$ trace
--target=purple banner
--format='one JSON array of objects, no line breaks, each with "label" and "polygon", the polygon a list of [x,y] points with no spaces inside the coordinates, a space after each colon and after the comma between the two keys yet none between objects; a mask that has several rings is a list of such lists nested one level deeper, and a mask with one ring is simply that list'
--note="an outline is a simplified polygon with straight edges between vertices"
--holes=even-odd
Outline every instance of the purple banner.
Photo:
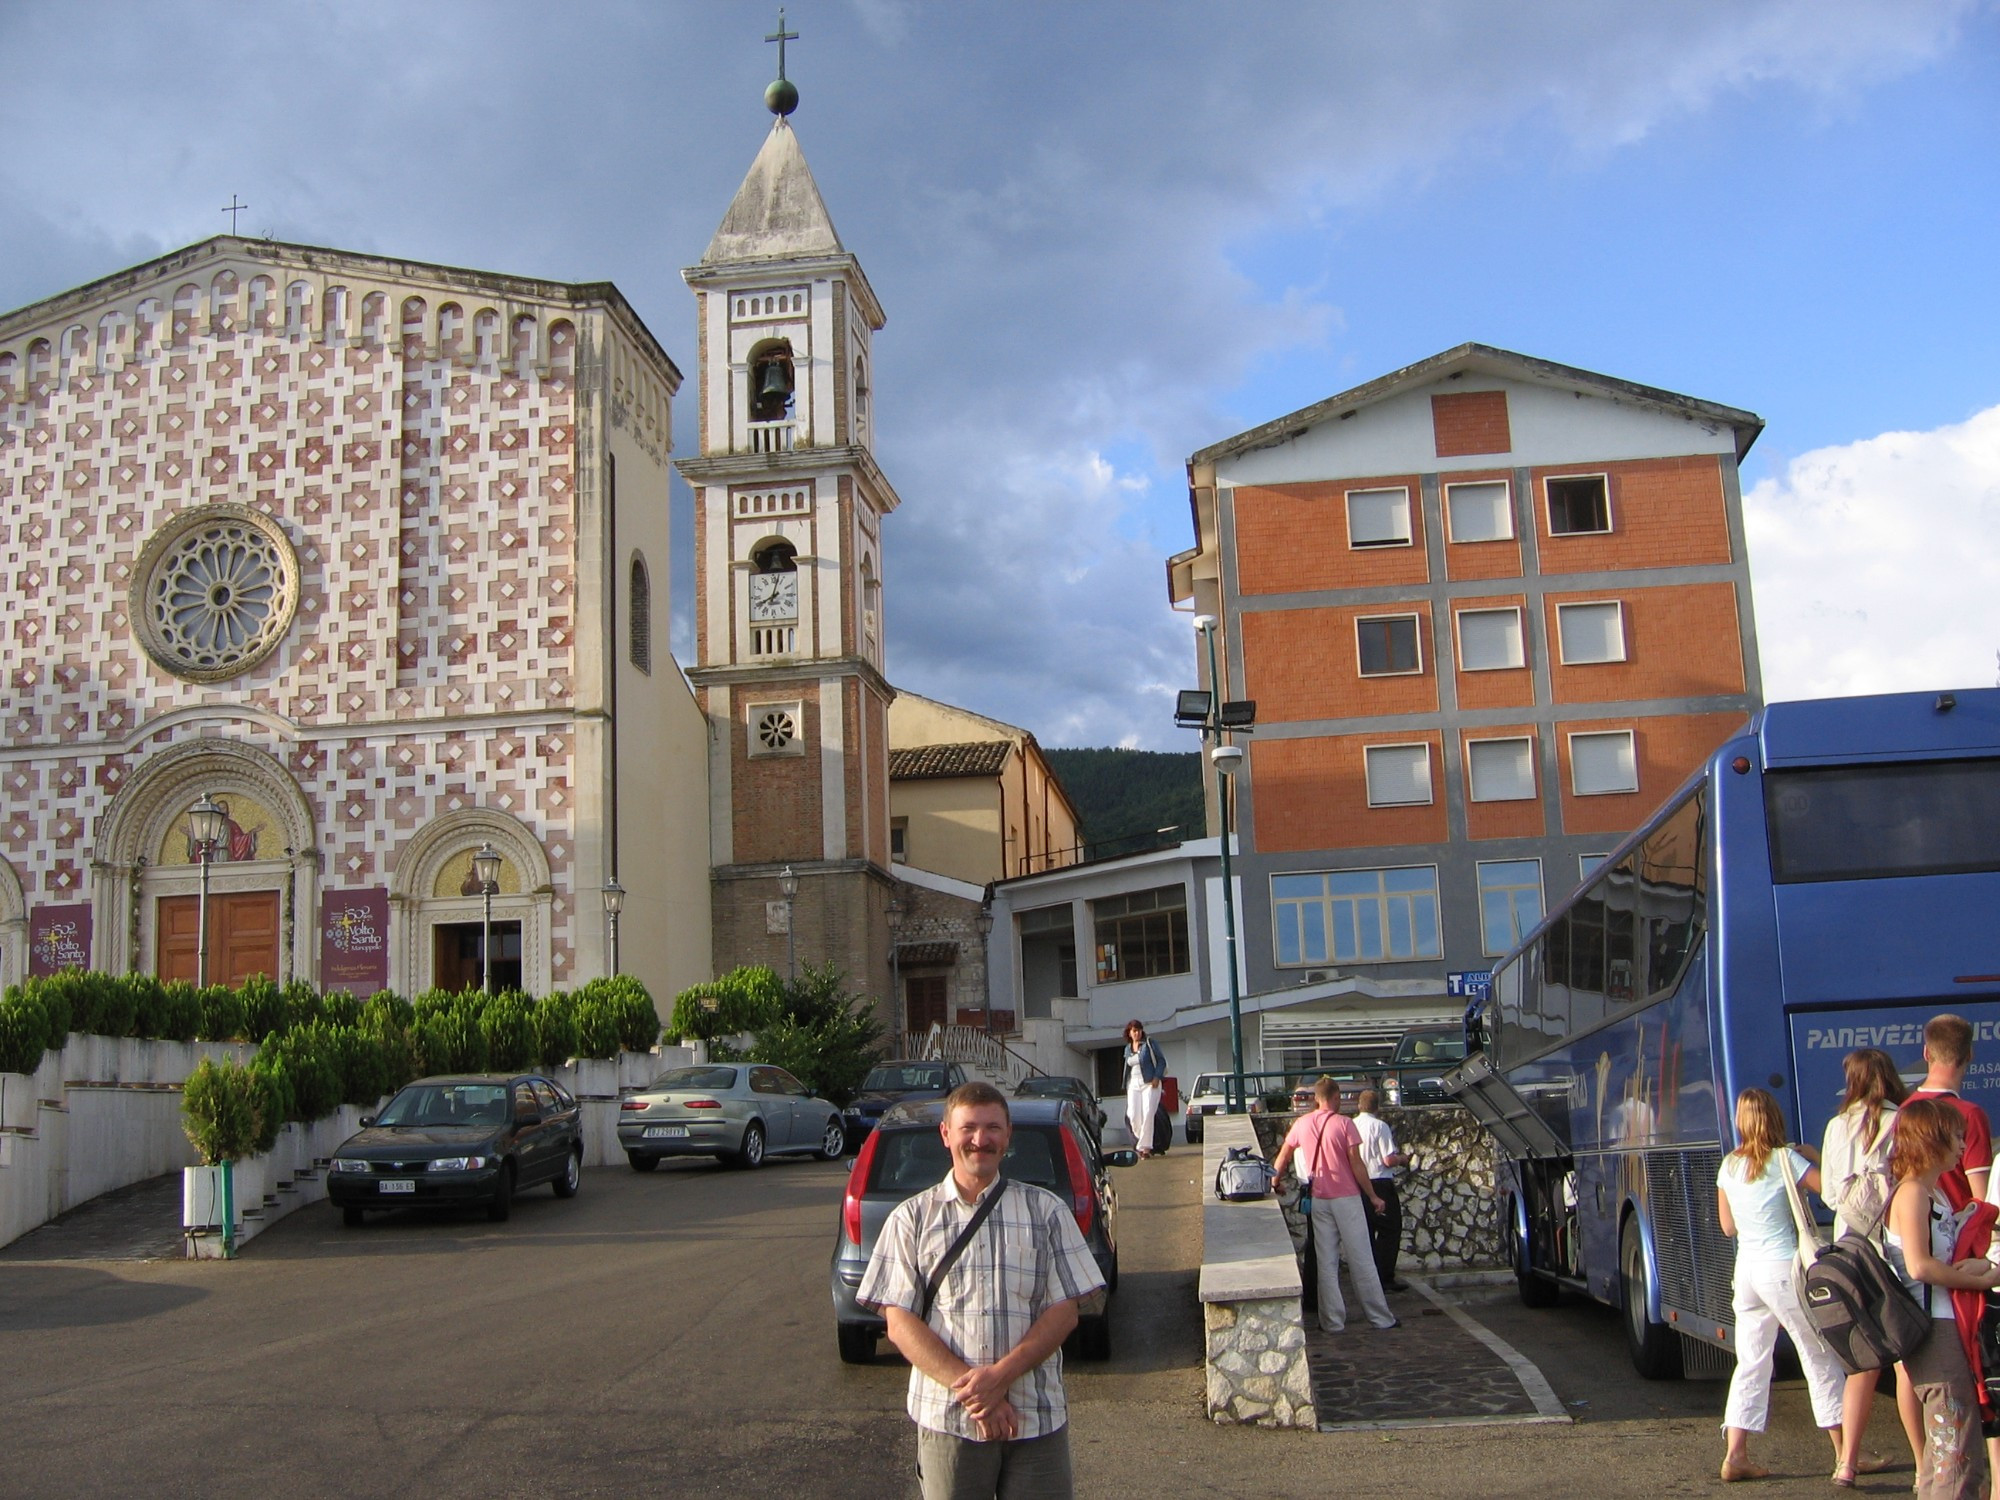
[{"label": "purple banner", "polygon": [[324,990],[344,989],[362,999],[388,986],[389,966],[388,944],[389,896],[387,888],[378,887],[353,890],[327,891],[322,894],[320,982]]},{"label": "purple banner", "polygon": [[89,969],[91,962],[92,916],[90,904],[85,903],[33,907],[29,919],[30,975],[47,976],[66,968]]}]

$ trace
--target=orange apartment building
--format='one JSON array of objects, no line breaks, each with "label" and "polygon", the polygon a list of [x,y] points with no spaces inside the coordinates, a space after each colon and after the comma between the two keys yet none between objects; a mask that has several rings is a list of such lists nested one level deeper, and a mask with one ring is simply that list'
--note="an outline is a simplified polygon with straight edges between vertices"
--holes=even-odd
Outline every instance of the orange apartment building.
[{"label": "orange apartment building", "polygon": [[1168,562],[1172,601],[1220,621],[1225,697],[1255,699],[1259,714],[1237,795],[1242,959],[1249,994],[1308,989],[1286,1012],[1287,1056],[1304,1066],[1377,1041],[1349,1010],[1316,1028],[1308,994],[1357,979],[1366,993],[1400,996],[1399,1020],[1456,1016],[1463,976],[1478,976],[1759,706],[1760,690],[1737,466],[1763,427],[1753,413],[1469,343],[1199,451],[1188,464],[1197,546]]}]

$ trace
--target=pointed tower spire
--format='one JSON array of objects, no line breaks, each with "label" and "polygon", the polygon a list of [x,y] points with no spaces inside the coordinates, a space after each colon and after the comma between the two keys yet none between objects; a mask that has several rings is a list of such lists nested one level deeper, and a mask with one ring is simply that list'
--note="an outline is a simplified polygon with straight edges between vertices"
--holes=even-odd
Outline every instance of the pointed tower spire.
[{"label": "pointed tower spire", "polygon": [[845,251],[792,129],[782,115],[773,126],[701,260],[703,265],[758,259],[837,255]]}]

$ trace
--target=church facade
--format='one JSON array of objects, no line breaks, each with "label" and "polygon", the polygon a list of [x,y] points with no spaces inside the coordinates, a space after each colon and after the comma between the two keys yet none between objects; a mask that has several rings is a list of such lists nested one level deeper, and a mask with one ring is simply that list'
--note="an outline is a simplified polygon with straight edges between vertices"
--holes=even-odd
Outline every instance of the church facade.
[{"label": "church facade", "polygon": [[[704,724],[666,649],[670,405],[681,375],[614,287],[544,282],[294,245],[220,237],[0,317],[0,672],[6,690],[0,758],[0,979],[76,964],[194,979],[200,956],[201,861],[187,813],[206,797],[226,812],[227,833],[208,848],[207,976],[234,982],[258,972],[355,989],[515,982],[536,993],[580,983],[614,965],[603,887],[625,888],[621,965],[663,996],[710,973]],[[493,890],[483,891],[470,861],[486,845],[502,856]]]}]

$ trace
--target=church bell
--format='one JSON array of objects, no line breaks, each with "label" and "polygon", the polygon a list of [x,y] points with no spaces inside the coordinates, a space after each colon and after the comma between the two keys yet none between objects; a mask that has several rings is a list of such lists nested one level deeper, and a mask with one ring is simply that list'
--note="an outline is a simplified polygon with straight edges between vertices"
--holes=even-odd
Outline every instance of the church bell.
[{"label": "church bell", "polygon": [[792,381],[789,366],[782,361],[774,360],[764,365],[758,393],[760,398],[768,400],[783,400],[792,394]]}]

